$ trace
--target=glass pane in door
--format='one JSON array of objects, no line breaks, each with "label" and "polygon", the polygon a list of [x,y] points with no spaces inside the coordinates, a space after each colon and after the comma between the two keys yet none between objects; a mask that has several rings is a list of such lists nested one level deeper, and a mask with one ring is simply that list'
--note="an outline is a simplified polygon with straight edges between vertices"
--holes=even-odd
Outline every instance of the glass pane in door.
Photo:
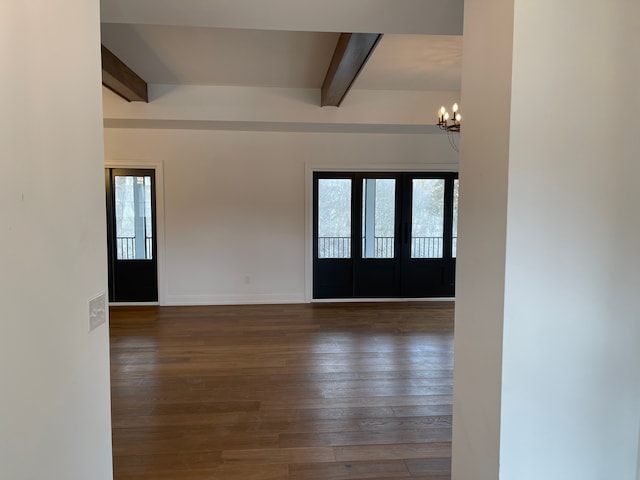
[{"label": "glass pane in door", "polygon": [[411,230],[411,258],[443,258],[444,212],[444,201],[445,179],[417,179],[413,178],[412,183],[412,207]]},{"label": "glass pane in door", "polygon": [[351,258],[351,179],[329,179],[318,179],[318,258]]},{"label": "glass pane in door", "polygon": [[153,258],[152,244],[153,240],[151,193],[151,176],[114,176],[115,208],[116,250],[116,260],[149,260]]},{"label": "glass pane in door", "polygon": [[392,179],[363,179],[362,238],[362,258],[395,258],[395,240],[396,180]]}]

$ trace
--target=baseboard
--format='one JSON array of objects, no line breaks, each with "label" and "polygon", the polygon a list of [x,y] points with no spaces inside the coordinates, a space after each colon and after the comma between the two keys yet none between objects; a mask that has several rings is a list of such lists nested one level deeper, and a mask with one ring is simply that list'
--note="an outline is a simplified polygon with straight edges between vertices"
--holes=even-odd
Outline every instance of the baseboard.
[{"label": "baseboard", "polygon": [[402,302],[455,302],[455,297],[426,297],[424,298],[355,298],[323,299],[312,299],[310,303],[361,303],[365,302],[369,303]]},{"label": "baseboard", "polygon": [[305,303],[304,294],[299,294],[229,294],[225,295],[167,295],[167,302],[163,305],[172,306],[209,305],[238,305],[261,304],[290,304]]},{"label": "baseboard", "polygon": [[124,306],[156,306],[160,305],[160,303],[156,301],[154,302],[109,302],[109,306],[115,306],[113,307]]},{"label": "baseboard", "polygon": [[312,303],[368,303],[377,302],[381,303],[388,302],[455,302],[455,298],[449,297],[425,298],[360,298],[312,299],[309,303],[302,294],[250,294],[252,295],[240,294],[237,295],[229,294],[227,295],[167,295],[167,302],[162,305],[172,306],[215,305],[243,305],[266,304],[289,304]]}]

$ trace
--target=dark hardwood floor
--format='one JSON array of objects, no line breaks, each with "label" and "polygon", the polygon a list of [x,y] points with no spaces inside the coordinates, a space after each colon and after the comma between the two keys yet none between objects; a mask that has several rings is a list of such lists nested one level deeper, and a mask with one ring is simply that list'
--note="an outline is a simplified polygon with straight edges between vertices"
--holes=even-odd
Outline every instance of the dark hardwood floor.
[{"label": "dark hardwood floor", "polygon": [[407,303],[184,307],[112,307],[110,319],[113,445],[115,479],[237,480],[450,479],[453,360],[453,303]]}]

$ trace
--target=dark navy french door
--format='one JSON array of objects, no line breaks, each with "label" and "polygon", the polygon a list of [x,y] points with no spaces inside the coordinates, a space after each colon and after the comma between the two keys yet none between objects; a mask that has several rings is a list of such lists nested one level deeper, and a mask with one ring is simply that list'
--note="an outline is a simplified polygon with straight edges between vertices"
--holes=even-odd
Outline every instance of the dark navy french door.
[{"label": "dark navy french door", "polygon": [[109,294],[110,302],[156,302],[158,298],[157,263],[155,171],[151,169],[114,169],[105,170],[107,214]]},{"label": "dark navy french door", "polygon": [[313,297],[317,299],[328,298],[367,298],[396,297],[409,298],[432,297],[452,297],[455,293],[455,264],[457,233],[457,204],[458,186],[457,173],[409,173],[315,172],[313,180],[313,236]]}]

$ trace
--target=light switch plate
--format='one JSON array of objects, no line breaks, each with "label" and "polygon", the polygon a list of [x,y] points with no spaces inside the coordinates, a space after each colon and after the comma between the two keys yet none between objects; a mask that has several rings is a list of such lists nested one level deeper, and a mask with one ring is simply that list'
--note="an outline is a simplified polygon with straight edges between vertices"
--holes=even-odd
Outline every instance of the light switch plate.
[{"label": "light switch plate", "polygon": [[98,327],[106,322],[106,297],[104,293],[102,293],[94,298],[90,299],[89,304],[89,331],[92,331]]}]

